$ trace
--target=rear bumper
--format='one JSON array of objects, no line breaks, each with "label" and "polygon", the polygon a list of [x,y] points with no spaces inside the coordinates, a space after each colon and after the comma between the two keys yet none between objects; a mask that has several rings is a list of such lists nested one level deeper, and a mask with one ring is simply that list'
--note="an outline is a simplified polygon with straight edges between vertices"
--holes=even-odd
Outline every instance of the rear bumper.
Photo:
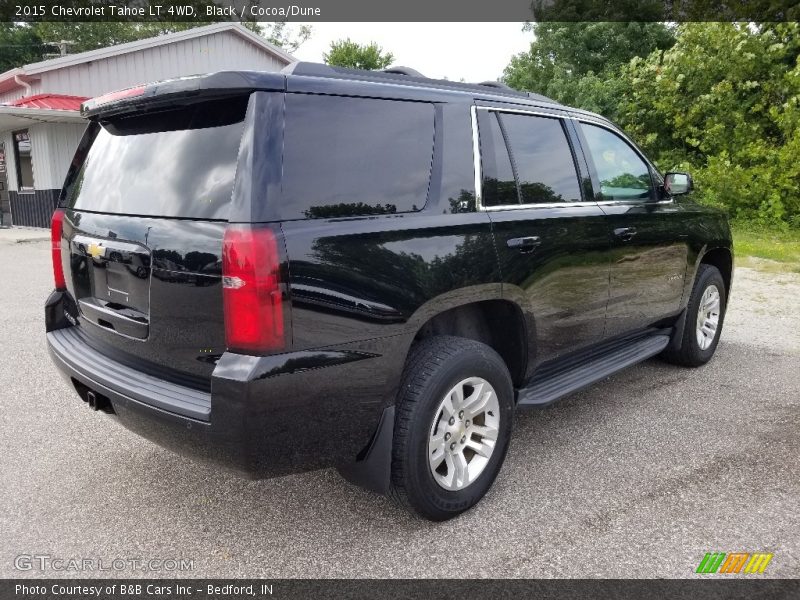
[{"label": "rear bumper", "polygon": [[100,353],[89,344],[79,325],[47,332],[48,348],[53,361],[73,387],[76,382],[109,399],[115,416],[127,428],[163,446],[183,454],[217,464],[254,478],[271,477],[350,463],[369,443],[376,430],[389,397],[386,378],[375,376],[388,368],[389,357],[361,350],[342,349],[296,352],[266,357],[257,357],[226,353],[219,359],[212,377],[210,393],[181,386],[133,369]]},{"label": "rear bumper", "polygon": [[158,409],[195,420],[209,422],[212,394],[169,382],[136,370],[109,358],[88,344],[79,327],[70,327],[53,331],[47,334],[48,344],[52,358],[66,371],[70,373],[87,386],[104,395],[114,395]]}]

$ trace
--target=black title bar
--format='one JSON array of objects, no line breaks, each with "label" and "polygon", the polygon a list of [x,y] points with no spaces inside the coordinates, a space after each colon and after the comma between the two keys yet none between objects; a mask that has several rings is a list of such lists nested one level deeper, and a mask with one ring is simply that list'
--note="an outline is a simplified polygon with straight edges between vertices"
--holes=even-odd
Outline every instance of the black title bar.
[{"label": "black title bar", "polygon": [[122,21],[141,22],[164,21],[185,22],[252,21],[340,22],[480,22],[539,21],[618,21],[659,22],[704,21],[748,21],[775,22],[800,20],[800,0],[494,0],[490,2],[453,0],[142,0],[1,0],[0,14],[5,22],[32,22],[47,21],[70,22]]}]

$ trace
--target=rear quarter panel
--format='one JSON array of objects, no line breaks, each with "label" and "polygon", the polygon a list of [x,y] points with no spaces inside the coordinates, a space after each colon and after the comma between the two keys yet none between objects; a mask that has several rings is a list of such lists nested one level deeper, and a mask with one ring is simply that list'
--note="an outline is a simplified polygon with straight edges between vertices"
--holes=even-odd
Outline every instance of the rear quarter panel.
[{"label": "rear quarter panel", "polygon": [[[427,196],[415,203],[421,211],[353,217],[281,220],[288,260],[287,269],[292,318],[292,353],[324,349],[370,354],[368,358],[316,371],[304,378],[303,389],[294,390],[292,406],[273,407],[303,415],[313,431],[323,432],[332,419],[338,419],[337,432],[323,450],[319,446],[321,436],[316,436],[316,450],[336,460],[351,458],[367,444],[378,423],[384,407],[394,402],[408,349],[420,327],[433,315],[458,305],[501,297],[501,284],[490,219],[475,207],[470,102],[434,102],[433,158]],[[251,189],[267,190],[267,196],[252,200],[263,204],[252,211],[263,220],[278,220],[281,193],[280,170],[261,170],[270,181]],[[402,173],[387,172],[386,177],[403,177]],[[271,101],[273,115],[277,105]]]}]

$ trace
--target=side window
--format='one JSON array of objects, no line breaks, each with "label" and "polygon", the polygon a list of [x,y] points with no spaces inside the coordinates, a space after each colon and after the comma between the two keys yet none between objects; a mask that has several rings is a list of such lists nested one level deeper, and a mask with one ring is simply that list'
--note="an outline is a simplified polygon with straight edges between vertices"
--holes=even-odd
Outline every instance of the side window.
[{"label": "side window", "polygon": [[573,202],[581,200],[578,175],[568,141],[560,119],[529,115],[488,111],[479,111],[479,118],[483,179],[483,205],[488,207],[495,206],[544,203]]},{"label": "side window", "polygon": [[489,111],[478,111],[482,174],[482,205],[488,207],[519,204],[518,192],[510,158],[507,149],[503,133],[496,113]]},{"label": "side window", "polygon": [[623,200],[644,199],[651,198],[652,182],[648,166],[631,147],[630,145],[617,135],[604,128],[581,122],[581,128],[587,143],[601,186],[600,191],[604,200]]},{"label": "side window", "polygon": [[421,210],[426,202],[432,162],[434,133],[434,109],[430,103],[294,94],[287,94],[285,116],[282,203],[279,211],[284,219],[311,218],[328,218],[395,213]]},{"label": "side window", "polygon": [[578,174],[570,147],[560,119],[520,114],[504,113],[499,116],[506,134],[517,176],[522,204],[576,202],[581,200]]}]

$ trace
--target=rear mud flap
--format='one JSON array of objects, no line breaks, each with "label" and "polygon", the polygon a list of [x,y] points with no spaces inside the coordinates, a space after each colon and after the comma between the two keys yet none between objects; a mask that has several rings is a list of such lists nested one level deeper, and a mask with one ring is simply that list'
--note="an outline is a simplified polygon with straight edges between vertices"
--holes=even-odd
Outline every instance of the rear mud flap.
[{"label": "rear mud flap", "polygon": [[362,456],[353,462],[336,467],[340,474],[350,482],[365,489],[385,495],[389,492],[391,477],[391,465],[393,434],[395,415],[395,406],[390,406],[384,410],[372,441]]}]

